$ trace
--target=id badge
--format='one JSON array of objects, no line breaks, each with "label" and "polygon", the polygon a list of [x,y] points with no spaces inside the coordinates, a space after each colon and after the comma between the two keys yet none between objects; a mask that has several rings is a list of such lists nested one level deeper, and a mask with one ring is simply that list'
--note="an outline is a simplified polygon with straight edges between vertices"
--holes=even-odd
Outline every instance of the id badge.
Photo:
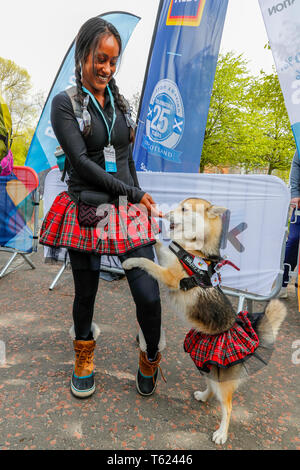
[{"label": "id badge", "polygon": [[104,147],[104,148],[105,168],[107,172],[112,173],[113,173],[117,172],[116,157],[116,153],[114,147],[111,145],[106,146],[108,147]]}]

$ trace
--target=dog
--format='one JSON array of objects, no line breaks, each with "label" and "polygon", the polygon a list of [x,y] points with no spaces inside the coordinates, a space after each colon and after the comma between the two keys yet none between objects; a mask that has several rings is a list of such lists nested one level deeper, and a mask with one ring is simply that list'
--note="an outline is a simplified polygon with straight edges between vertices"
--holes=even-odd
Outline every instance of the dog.
[{"label": "dog", "polygon": [[[141,258],[129,258],[122,264],[125,270],[136,268],[141,268],[167,287],[170,299],[180,313],[184,313],[185,317],[196,332],[207,335],[219,335],[229,330],[235,322],[237,316],[229,300],[218,286],[209,285],[206,271],[204,269],[203,280],[187,288],[185,283],[190,281],[186,270],[175,251],[181,248],[201,261],[208,260],[208,272],[210,265],[216,265],[220,259],[220,247],[222,231],[222,217],[227,209],[213,204],[203,199],[189,198],[181,202],[177,208],[164,216],[170,223],[170,229],[171,239],[176,242],[174,251],[158,241],[155,245],[159,265],[147,259]],[[234,392],[245,378],[243,364],[237,363],[228,368],[222,368],[217,365],[211,365],[209,373],[204,373],[207,386],[206,390],[193,392],[195,399],[204,403],[214,395],[220,401],[222,410],[222,418],[219,428],[213,433],[212,440],[217,444],[223,444],[227,441],[228,430],[232,408],[232,397]],[[255,331],[260,343],[268,347],[273,344],[286,313],[285,307],[278,299],[269,301],[264,313],[257,323]],[[218,273],[215,271],[214,275],[218,281]]]}]

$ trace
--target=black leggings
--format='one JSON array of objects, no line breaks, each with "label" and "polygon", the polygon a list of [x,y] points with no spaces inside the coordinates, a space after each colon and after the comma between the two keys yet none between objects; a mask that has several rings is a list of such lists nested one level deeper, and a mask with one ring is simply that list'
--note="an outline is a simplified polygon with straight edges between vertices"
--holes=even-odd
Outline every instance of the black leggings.
[{"label": "black leggings", "polygon": [[[75,295],[73,307],[73,316],[76,339],[86,340],[91,338],[91,325],[93,317],[94,305],[99,282],[100,260],[100,256],[90,255],[83,253],[69,250],[70,259],[73,275],[75,287]],[[153,358],[158,350],[158,344],[160,339],[161,321],[161,307],[158,283],[144,271],[138,268],[134,268],[125,272],[133,298],[135,302],[137,319],[145,338],[148,356]],[[137,249],[127,254],[118,256],[121,262],[130,257],[143,257],[154,260],[153,246],[145,246]]]}]

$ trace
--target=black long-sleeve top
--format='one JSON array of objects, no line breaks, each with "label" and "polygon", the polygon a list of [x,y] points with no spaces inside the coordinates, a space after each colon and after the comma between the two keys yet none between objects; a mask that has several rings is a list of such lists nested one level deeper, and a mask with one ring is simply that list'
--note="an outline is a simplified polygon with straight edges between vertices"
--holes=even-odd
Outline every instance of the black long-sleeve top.
[{"label": "black long-sleeve top", "polygon": [[[109,173],[105,171],[105,161],[103,151],[104,147],[108,145],[108,133],[103,119],[91,99],[89,101],[88,110],[91,116],[91,133],[87,137],[83,137],[69,97],[66,92],[61,92],[53,98],[51,112],[51,123],[57,139],[69,161],[71,167],[68,173],[67,181],[69,192],[74,195],[78,196],[80,192],[85,190],[107,192],[114,199],[121,195],[126,196],[131,203],[139,203],[145,193],[140,189],[131,150],[129,131],[124,115],[115,103],[117,117],[111,136],[111,143],[115,149],[116,153],[117,173]],[[110,128],[113,116],[113,111],[108,94],[106,94],[104,107],[102,109]]]},{"label": "black long-sleeve top", "polygon": [[294,155],[291,167],[290,175],[291,199],[300,197],[300,161],[299,156],[297,150]]}]

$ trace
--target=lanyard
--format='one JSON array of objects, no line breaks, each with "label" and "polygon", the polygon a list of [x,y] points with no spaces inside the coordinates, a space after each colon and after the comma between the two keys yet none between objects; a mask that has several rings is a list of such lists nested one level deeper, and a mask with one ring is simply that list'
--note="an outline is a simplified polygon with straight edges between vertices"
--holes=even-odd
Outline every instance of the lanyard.
[{"label": "lanyard", "polygon": [[98,102],[92,93],[83,86],[82,88],[84,92],[88,93],[97,109],[101,115],[106,126],[108,134],[109,142],[109,146],[111,143],[111,136],[112,132],[116,119],[116,114],[114,100],[112,93],[108,85],[107,84],[107,89],[109,94],[111,103],[113,110],[113,119],[112,124],[110,129],[107,121],[100,107]]}]

